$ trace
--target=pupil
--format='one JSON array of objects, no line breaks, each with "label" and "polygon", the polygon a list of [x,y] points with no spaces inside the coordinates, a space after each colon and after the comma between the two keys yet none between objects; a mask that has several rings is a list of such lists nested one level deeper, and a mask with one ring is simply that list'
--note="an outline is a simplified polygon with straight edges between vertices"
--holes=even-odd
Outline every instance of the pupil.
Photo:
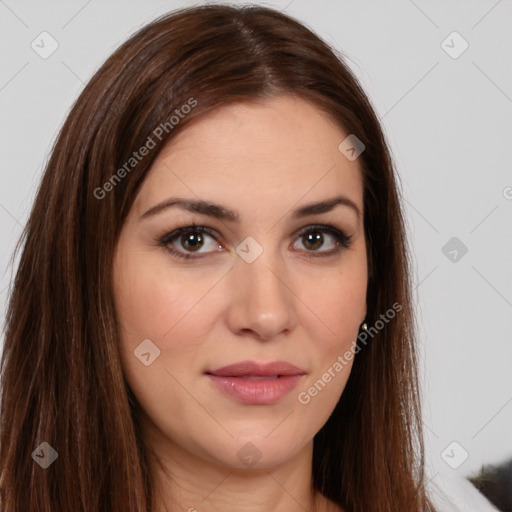
[{"label": "pupil", "polygon": [[311,246],[315,246],[310,248],[315,249],[321,247],[323,240],[323,236],[322,234],[318,232],[313,232],[315,233],[309,233],[306,235],[307,243]]},{"label": "pupil", "polygon": [[202,242],[202,238],[200,234],[196,233],[185,235],[182,238],[183,246],[186,248],[193,250],[197,250],[200,246]]}]

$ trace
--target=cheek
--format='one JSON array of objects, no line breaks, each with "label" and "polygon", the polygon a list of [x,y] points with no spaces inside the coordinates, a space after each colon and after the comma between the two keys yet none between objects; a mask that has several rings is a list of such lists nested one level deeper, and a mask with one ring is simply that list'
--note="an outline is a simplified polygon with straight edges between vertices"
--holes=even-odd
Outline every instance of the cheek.
[{"label": "cheek", "polygon": [[[181,397],[180,382],[186,382],[193,371],[201,369],[198,356],[202,354],[201,346],[208,337],[215,314],[215,304],[208,298],[208,292],[220,278],[215,274],[191,277],[190,269],[171,268],[162,256],[156,252],[137,251],[131,253],[126,251],[124,257],[119,259],[114,281],[116,308],[120,324],[120,348],[123,368],[128,381],[139,400],[146,407],[151,407],[161,400],[177,407],[180,399],[187,400],[188,396]],[[145,367],[136,354],[147,352],[139,348],[147,345],[158,355],[150,365]]]},{"label": "cheek", "polygon": [[[182,410],[190,397],[181,384],[190,378],[190,369],[195,367],[200,344],[209,331],[201,325],[200,318],[206,313],[200,300],[207,290],[207,283],[199,284],[174,269],[172,276],[157,254],[144,252],[126,252],[124,258],[119,258],[114,277],[115,304],[120,324],[120,350],[123,370],[127,381],[139,402],[150,418],[156,419],[159,425],[174,426],[172,411]],[[136,355],[142,353],[140,346],[148,347],[144,352],[149,350],[151,363],[146,366]],[[183,417],[184,430],[192,429],[191,420]]]},{"label": "cheek", "polygon": [[344,389],[353,365],[355,345],[360,325],[366,313],[366,297],[367,277],[364,254],[362,258],[353,258],[338,270],[323,274],[322,279],[318,273],[317,286],[310,286],[316,281],[312,275],[307,281],[308,294],[304,288],[301,296],[307,297],[307,305],[313,314],[304,313],[303,321],[310,338],[314,345],[312,353],[314,371],[304,384],[298,397],[298,402],[314,413],[312,417],[318,418],[318,426],[329,417]]},{"label": "cheek", "polygon": [[361,289],[360,283],[352,281],[348,282],[342,280],[338,285],[332,284],[316,296],[316,301],[318,314],[329,328],[334,339],[341,340],[358,328],[364,316],[364,311],[366,300],[366,290]]},{"label": "cheek", "polygon": [[194,315],[194,310],[200,307],[200,299],[207,291],[210,283],[208,279],[190,279],[190,272],[172,270],[165,265],[165,257],[157,253],[146,254],[142,252],[120,259],[115,281],[116,308],[124,335],[133,340],[141,340],[147,338],[154,338],[162,341],[175,338],[174,333],[183,321],[189,322],[189,315]]},{"label": "cheek", "polygon": [[363,264],[357,263],[351,267],[345,267],[320,275],[316,279],[312,276],[303,284],[309,288],[303,288],[301,296],[306,297],[305,301],[313,315],[306,316],[310,319],[310,330],[316,332],[316,338],[328,352],[340,349],[351,342],[357,336],[360,324],[365,316],[366,308],[366,292],[367,282],[366,269]]}]

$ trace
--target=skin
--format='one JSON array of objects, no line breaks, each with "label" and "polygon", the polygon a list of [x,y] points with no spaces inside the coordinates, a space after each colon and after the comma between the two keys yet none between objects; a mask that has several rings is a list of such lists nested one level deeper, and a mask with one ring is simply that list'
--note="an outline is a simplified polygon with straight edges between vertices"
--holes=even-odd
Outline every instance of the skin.
[{"label": "skin", "polygon": [[[114,294],[120,325],[122,364],[126,379],[141,406],[144,438],[158,459],[150,464],[156,487],[156,510],[279,512],[294,510],[339,511],[340,507],[311,490],[313,438],[329,417],[343,391],[352,366],[351,360],[306,404],[299,403],[298,394],[309,389],[352,346],[366,314],[367,258],[363,224],[363,184],[358,160],[349,161],[337,148],[348,134],[311,103],[288,94],[265,101],[240,103],[217,109],[183,131],[160,153],[145,179],[123,227],[114,259]],[[247,405],[234,400],[214,387],[204,371],[245,360],[261,362],[285,360],[306,371],[295,389],[271,405]],[[144,212],[170,197],[207,200],[239,212],[239,223],[218,219],[172,207],[141,219]],[[188,247],[178,235],[170,245],[178,251],[202,257],[196,260],[179,260],[157,242],[167,233],[192,224],[211,227],[216,235],[200,234]],[[313,256],[336,248],[336,240],[325,231],[317,245],[297,232],[314,224],[330,225],[353,237],[349,247],[327,257]],[[340,194],[354,201],[361,215],[343,204],[330,211],[293,220],[292,211],[308,203],[325,200]],[[236,251],[237,246],[250,235],[262,246],[264,252],[249,264]],[[133,353],[144,339],[150,339],[160,350],[160,355],[147,367]],[[250,441],[262,458],[248,468],[236,454]]]}]

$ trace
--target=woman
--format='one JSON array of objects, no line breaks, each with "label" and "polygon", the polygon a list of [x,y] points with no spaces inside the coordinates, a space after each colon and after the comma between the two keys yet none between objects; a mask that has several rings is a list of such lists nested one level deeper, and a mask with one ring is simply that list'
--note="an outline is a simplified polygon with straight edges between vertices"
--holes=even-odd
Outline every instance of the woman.
[{"label": "woman", "polygon": [[173,12],[139,30],[108,59],[79,96],[56,141],[22,239],[23,247],[9,306],[2,366],[1,501],[2,511],[174,511],[181,510],[434,511],[425,491],[422,436],[408,258],[403,218],[391,159],[380,125],[367,97],[341,57],[302,24],[270,8],[210,5]]}]

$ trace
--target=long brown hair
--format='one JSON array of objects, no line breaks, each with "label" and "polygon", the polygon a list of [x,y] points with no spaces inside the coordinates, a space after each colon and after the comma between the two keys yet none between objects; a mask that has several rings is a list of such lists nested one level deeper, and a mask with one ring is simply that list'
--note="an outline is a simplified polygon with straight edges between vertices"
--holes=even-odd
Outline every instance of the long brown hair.
[{"label": "long brown hair", "polygon": [[[275,10],[254,6],[207,5],[171,12],[140,29],[101,66],[76,101],[54,145],[28,221],[15,251],[23,248],[8,304],[5,341],[1,364],[0,496],[2,512],[152,511],[154,500],[148,461],[149,451],[140,434],[138,405],[124,379],[118,349],[118,328],[112,290],[113,255],[120,229],[149,167],[167,141],[204,114],[228,103],[268,98],[281,93],[295,93],[325,112],[349,134],[355,134],[366,147],[359,158],[364,185],[364,227],[368,250],[367,322],[372,325],[394,304],[400,304],[400,312],[357,353],[348,383],[333,414],[314,439],[312,487],[349,511],[434,511],[425,491],[423,443],[415,346],[415,322],[411,303],[410,266],[400,196],[392,161],[379,122],[361,86],[340,55],[298,21]],[[45,442],[59,454],[55,462],[43,470],[33,453]],[[149,136],[155,145],[144,158],[133,162],[134,151],[148,144]]]}]

